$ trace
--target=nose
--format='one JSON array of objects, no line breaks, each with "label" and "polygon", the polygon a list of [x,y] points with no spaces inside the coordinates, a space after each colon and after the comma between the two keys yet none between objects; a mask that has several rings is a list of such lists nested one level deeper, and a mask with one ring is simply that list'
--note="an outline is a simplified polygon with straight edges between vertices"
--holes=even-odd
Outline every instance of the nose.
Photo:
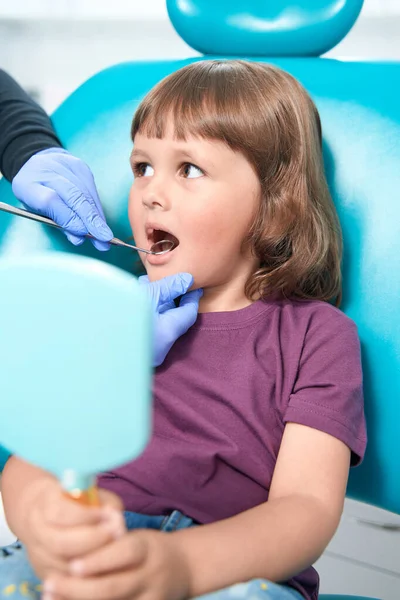
[{"label": "nose", "polygon": [[148,185],[146,189],[143,193],[142,199],[143,205],[147,208],[152,210],[157,209],[168,210],[170,204],[165,190],[160,187],[158,183],[152,183]]}]

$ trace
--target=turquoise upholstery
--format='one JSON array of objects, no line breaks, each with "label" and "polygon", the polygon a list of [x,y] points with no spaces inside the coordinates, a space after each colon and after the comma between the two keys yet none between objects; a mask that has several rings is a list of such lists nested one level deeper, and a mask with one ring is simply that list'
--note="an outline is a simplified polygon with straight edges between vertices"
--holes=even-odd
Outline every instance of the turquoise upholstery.
[{"label": "turquoise upholstery", "polygon": [[179,35],[192,47],[204,54],[255,56],[318,56],[326,52],[343,38],[351,28],[359,15],[364,0],[295,0],[249,0],[245,3],[241,0],[219,0],[213,3],[210,11],[210,0],[167,0],[167,7],[170,19]]},{"label": "turquoise upholstery", "polygon": [[[324,134],[324,152],[327,175],[343,228],[345,245],[343,310],[357,323],[362,345],[369,443],[364,464],[351,472],[347,495],[400,514],[400,478],[399,474],[400,438],[400,207],[399,199],[400,181],[400,64],[357,63],[314,58],[257,58],[278,65],[298,78],[311,93],[321,114]],[[94,76],[73,93],[54,114],[53,120],[61,140],[69,150],[87,161],[94,174],[107,219],[116,236],[127,239],[130,233],[126,211],[128,191],[132,180],[128,159],[131,148],[129,133],[131,118],[138,103],[148,90],[163,77],[195,59],[188,60],[121,64],[107,69]],[[78,249],[71,246],[59,232],[6,215],[0,215],[0,251],[3,256],[25,253],[46,248],[94,256],[128,270],[135,268],[135,256],[116,248],[100,256],[88,242]],[[0,200],[15,203],[8,182],[0,181]],[[321,600],[346,600],[345,596],[321,596]],[[181,5],[202,7],[202,2],[188,2]],[[171,15],[177,2],[168,3]],[[204,22],[200,32],[204,35],[206,26]]]}]

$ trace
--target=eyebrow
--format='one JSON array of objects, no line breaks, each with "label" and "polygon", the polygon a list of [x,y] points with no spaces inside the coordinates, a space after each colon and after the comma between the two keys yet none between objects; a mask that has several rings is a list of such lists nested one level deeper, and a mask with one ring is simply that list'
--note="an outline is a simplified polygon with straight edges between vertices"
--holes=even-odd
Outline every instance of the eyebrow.
[{"label": "eyebrow", "polygon": [[[177,156],[186,158],[190,161],[192,161],[195,163],[204,163],[209,165],[214,169],[214,165],[208,157],[197,157],[188,151],[182,148],[177,148],[172,151]],[[138,157],[146,159],[150,161],[150,155],[145,151],[139,148],[133,148],[132,153],[131,151],[130,159],[133,160]]]},{"label": "eyebrow", "polygon": [[[174,154],[179,156],[184,157],[190,160],[194,160],[196,163],[198,159],[191,153],[189,151],[181,149],[177,148],[179,149],[174,150]],[[202,159],[199,158],[200,162],[204,159]]]},{"label": "eyebrow", "polygon": [[137,156],[144,157],[149,159],[150,158],[148,154],[144,151],[140,149],[134,148],[131,153],[130,156],[130,158],[131,160],[137,157]]},{"label": "eyebrow", "polygon": [[206,169],[208,169],[208,167],[215,168],[214,164],[209,157],[202,155],[203,156],[198,156],[183,148],[176,148],[173,153],[177,156],[188,159],[188,161],[196,164],[205,165]]}]

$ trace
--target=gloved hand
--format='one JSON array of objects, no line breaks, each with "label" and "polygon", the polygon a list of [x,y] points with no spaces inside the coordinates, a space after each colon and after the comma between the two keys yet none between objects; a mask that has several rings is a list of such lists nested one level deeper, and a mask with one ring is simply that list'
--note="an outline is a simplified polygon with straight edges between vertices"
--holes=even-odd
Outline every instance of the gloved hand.
[{"label": "gloved hand", "polygon": [[13,194],[28,207],[39,214],[49,217],[66,230],[64,233],[72,244],[79,245],[83,243],[85,234],[90,233],[98,239],[91,241],[98,250],[109,250],[108,242],[113,236],[111,229],[107,226],[96,188],[93,176],[88,166],[82,161],[61,148],[51,148],[39,152],[32,156],[21,168],[12,181]]},{"label": "gloved hand", "polygon": [[[193,277],[187,273],[180,273],[175,275],[168,276],[158,281],[150,282],[147,275],[138,278],[139,283],[145,287],[153,304],[155,313],[154,332],[154,359],[153,363],[155,367],[161,365],[175,341],[181,336],[195,323],[198,312],[199,301],[204,292],[200,289],[186,293],[193,283]],[[182,296],[179,307],[175,306],[174,299]]]}]

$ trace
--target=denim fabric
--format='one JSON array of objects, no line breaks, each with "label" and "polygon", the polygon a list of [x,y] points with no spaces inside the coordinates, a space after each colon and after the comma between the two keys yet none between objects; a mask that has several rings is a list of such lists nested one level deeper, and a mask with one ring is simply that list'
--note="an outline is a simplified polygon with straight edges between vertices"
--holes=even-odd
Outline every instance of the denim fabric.
[{"label": "denim fabric", "polygon": [[192,519],[175,510],[169,516],[152,516],[129,512],[124,513],[127,530],[140,529],[152,529],[164,531],[173,531],[193,526],[197,524]]},{"label": "denim fabric", "polygon": [[198,597],[196,600],[305,600],[302,595],[291,587],[270,582],[266,580],[256,579],[248,582],[236,584],[218,591]]},{"label": "denim fabric", "polygon": [[[26,550],[21,543],[17,542],[0,550],[0,599],[17,600],[39,600],[41,593],[41,583],[34,573],[29,562]],[[289,587],[272,583],[262,580],[254,580],[247,583],[239,584],[202,596],[197,600],[302,600],[303,598],[298,592]],[[151,516],[128,512],[124,514],[127,530],[140,529],[151,529],[169,532],[198,525],[193,520],[178,511],[173,511],[169,516]]]}]

